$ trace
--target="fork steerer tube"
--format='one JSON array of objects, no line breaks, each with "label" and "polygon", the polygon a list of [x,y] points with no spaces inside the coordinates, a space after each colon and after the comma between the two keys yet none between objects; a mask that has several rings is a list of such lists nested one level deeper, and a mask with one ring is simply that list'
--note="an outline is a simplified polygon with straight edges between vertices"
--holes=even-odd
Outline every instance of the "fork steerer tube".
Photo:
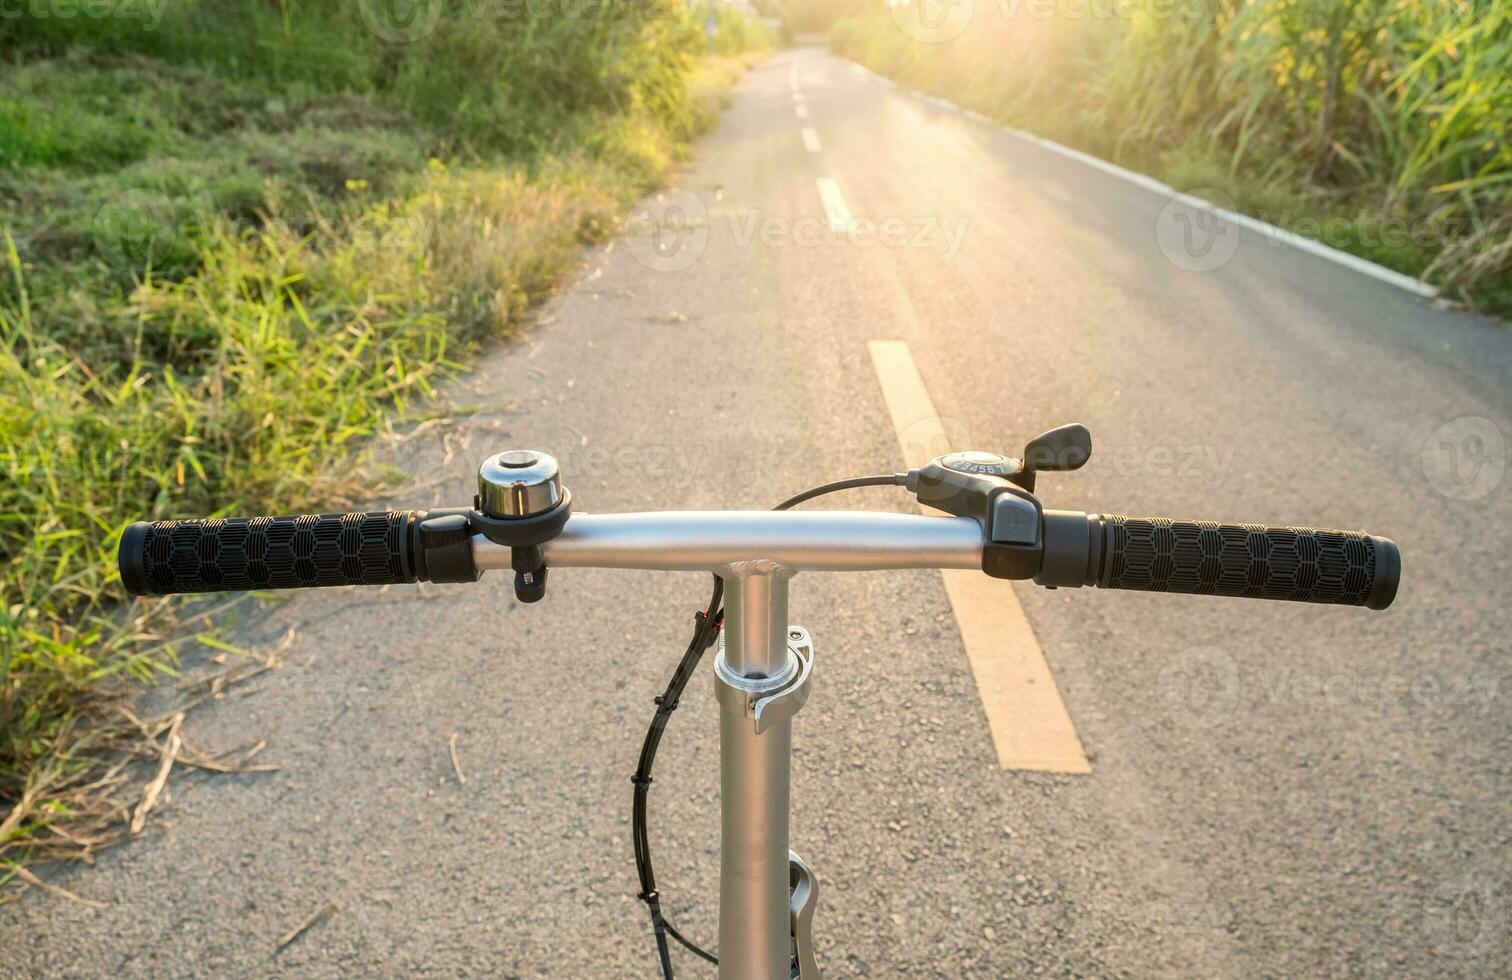
[{"label": "fork steerer tube", "polygon": [[757,735],[748,717],[727,708],[721,710],[721,858],[718,956],[720,980],[789,980],[791,959],[789,902],[790,884],[788,864],[791,721],[784,721]]},{"label": "fork steerer tube", "polygon": [[791,970],[789,848],[791,720],[787,718],[760,731],[750,708],[754,696],[783,687],[792,672],[787,643],[787,588],[792,569],[770,561],[744,561],[724,570],[726,619],[721,654],[715,674],[721,708],[721,889],[719,919],[719,975],[722,980],[788,980]]}]

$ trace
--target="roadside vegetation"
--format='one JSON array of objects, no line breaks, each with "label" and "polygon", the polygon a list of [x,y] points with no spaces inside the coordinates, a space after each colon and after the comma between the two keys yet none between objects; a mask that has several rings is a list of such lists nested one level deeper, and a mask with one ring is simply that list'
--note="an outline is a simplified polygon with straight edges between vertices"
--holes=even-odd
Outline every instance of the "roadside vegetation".
[{"label": "roadside vegetation", "polygon": [[[424,413],[435,384],[488,341],[508,335],[523,311],[550,291],[584,246],[613,233],[623,213],[716,117],[723,92],[770,39],[762,29],[721,7],[716,58],[705,57],[704,9],[673,0],[586,0],[562,5],[418,4],[418,20],[386,21],[401,4],[316,0],[240,3],[183,0],[167,5],[124,5],[108,16],[32,16],[0,23],[0,486],[0,880],[32,880],[28,860],[84,856],[131,833],[122,751],[166,728],[134,718],[120,695],[174,670],[186,626],[213,645],[212,620],[183,621],[174,602],[125,603],[113,565],[117,537],[129,519],[344,506],[370,435]],[[160,22],[124,15],[158,9]]]},{"label": "roadside vegetation", "polygon": [[[835,51],[884,74],[1017,127],[1088,152],[1438,285],[1445,296],[1503,316],[1512,316],[1512,6],[1503,0],[1182,0],[1152,3],[1123,0],[1054,0],[943,5],[923,0],[838,19],[828,36]],[[856,0],[830,0],[838,15],[856,10]]]}]

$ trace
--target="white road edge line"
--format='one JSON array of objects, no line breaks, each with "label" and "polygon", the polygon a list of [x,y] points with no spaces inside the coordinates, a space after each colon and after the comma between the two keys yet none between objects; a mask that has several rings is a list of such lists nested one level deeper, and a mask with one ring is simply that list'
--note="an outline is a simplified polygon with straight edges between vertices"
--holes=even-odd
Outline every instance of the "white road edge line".
[{"label": "white road edge line", "polygon": [[795,104],[794,108],[795,108],[796,117],[801,120],[809,118],[809,114],[805,105],[799,104]]},{"label": "white road edge line", "polygon": [[805,126],[801,128],[802,140],[806,150],[811,153],[816,154],[821,153],[821,145],[816,130],[810,126]]},{"label": "white road edge line", "polygon": [[[1090,774],[1091,766],[1040,645],[1010,583],[992,579],[975,570],[949,569],[941,573],[1001,769]],[[868,347],[906,467],[921,467],[935,453],[949,451],[947,436],[906,342],[872,340]]]},{"label": "white road edge line", "polygon": [[835,180],[829,177],[818,177],[816,181],[822,204],[831,230],[844,233],[851,231],[855,220],[846,203]]},{"label": "white road edge line", "polygon": [[[1194,195],[1181,192],[1153,178],[1016,128],[999,123],[974,110],[966,110],[947,99],[909,88],[908,93],[938,106],[959,112],[980,123],[999,129],[1019,138],[1187,206],[1213,213],[1238,226],[1260,235],[1428,299],[1436,298],[1440,291],[1431,284],[1312,239],[1241,213],[1220,207]],[[895,88],[896,83],[860,65],[864,72]]]}]

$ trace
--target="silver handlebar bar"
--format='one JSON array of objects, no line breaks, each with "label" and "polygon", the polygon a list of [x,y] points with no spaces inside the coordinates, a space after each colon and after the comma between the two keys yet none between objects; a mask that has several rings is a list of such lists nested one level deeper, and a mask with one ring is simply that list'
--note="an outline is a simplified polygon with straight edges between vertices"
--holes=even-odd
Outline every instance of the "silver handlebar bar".
[{"label": "silver handlebar bar", "polygon": [[[719,572],[741,561],[766,560],[796,571],[854,571],[914,568],[981,568],[983,537],[979,524],[970,518],[845,511],[670,511],[615,514],[574,513],[558,535],[541,546],[548,566]],[[478,534],[472,537],[473,560],[480,571],[510,569],[511,549]]]}]

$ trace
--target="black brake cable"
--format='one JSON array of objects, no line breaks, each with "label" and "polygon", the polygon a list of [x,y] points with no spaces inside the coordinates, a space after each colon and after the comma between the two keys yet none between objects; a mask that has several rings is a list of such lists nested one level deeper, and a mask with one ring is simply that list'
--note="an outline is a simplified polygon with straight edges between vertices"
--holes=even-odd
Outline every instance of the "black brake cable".
[{"label": "black brake cable", "polygon": [[[717,957],[682,935],[662,913],[650,853],[647,814],[647,797],[652,780],[651,772],[663,732],[702,656],[716,641],[724,619],[722,605],[723,581],[715,574],[712,594],[707,608],[696,612],[694,634],[663,693],[655,699],[657,709],[642,745],[637,769],[633,776],[632,830],[636,867],[641,891],[638,897],[648,905],[664,980],[674,980],[667,939],[668,935],[694,954],[713,964],[719,963]],[[870,486],[903,485],[907,477],[905,473],[854,478],[832,482],[807,490],[784,501],[772,509],[782,511],[821,495],[841,490]]]}]

